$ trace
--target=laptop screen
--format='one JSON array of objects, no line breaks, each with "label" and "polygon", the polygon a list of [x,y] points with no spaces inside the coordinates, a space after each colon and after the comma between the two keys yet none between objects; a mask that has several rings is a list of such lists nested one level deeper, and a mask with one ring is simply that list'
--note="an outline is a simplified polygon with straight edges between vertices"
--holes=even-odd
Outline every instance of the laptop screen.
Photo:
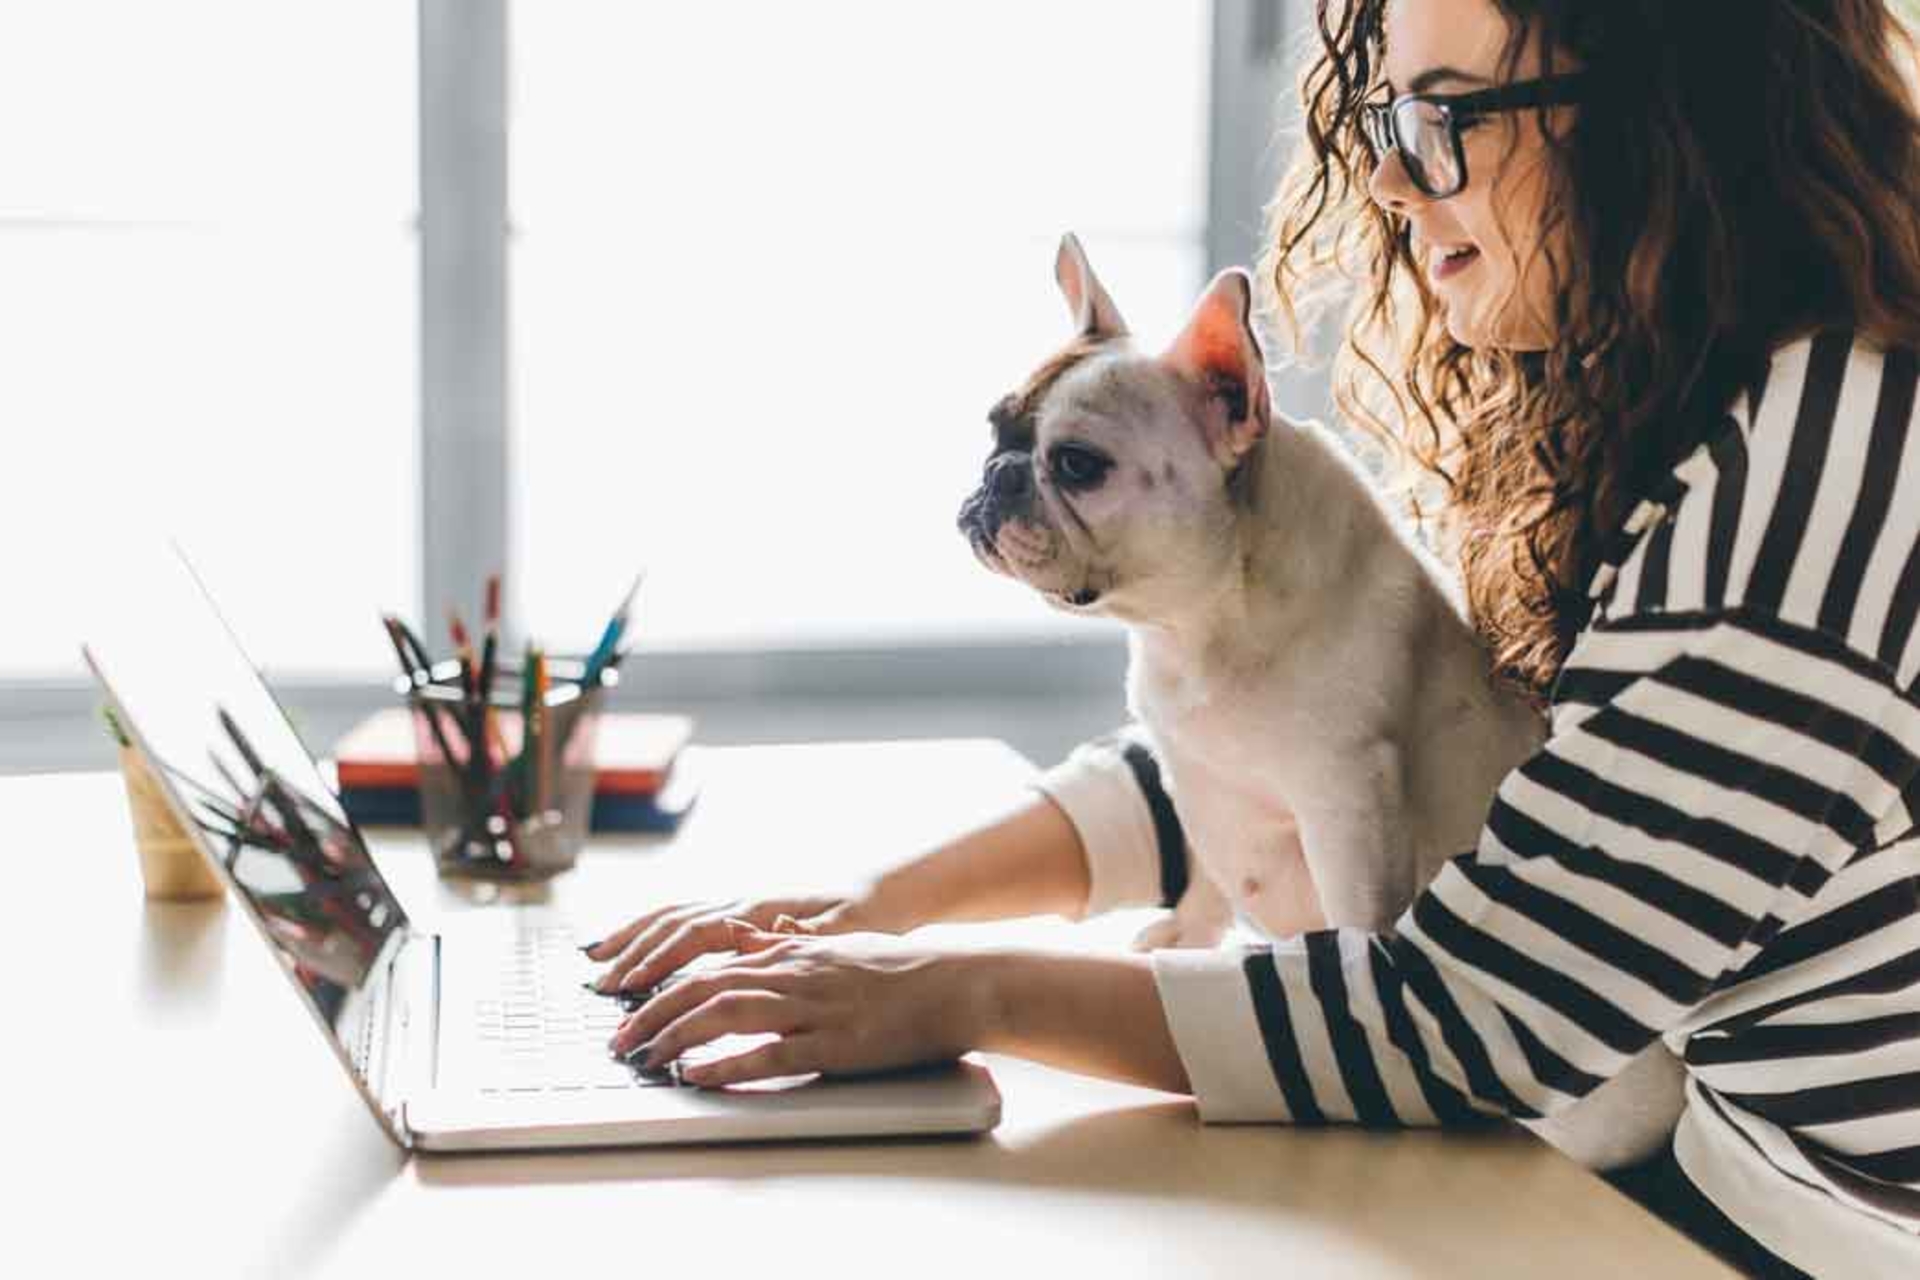
[{"label": "laptop screen", "polygon": [[88,632],[84,653],[190,833],[246,901],[283,964],[350,1065],[363,1070],[374,1003],[367,990],[379,977],[388,940],[404,936],[406,916],[309,752],[182,555],[159,549],[133,553]]}]

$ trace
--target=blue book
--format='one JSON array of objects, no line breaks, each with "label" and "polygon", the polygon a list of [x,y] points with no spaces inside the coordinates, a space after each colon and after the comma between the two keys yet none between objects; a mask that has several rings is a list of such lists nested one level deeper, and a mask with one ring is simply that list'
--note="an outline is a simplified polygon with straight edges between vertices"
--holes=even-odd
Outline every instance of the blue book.
[{"label": "blue book", "polygon": [[[591,829],[596,832],[669,833],[675,830],[697,797],[697,787],[679,787],[670,784],[667,790],[653,797],[601,792],[595,795],[590,820]],[[418,827],[421,821],[419,790],[411,787],[359,787],[341,791],[340,799],[349,816],[361,827]]]}]

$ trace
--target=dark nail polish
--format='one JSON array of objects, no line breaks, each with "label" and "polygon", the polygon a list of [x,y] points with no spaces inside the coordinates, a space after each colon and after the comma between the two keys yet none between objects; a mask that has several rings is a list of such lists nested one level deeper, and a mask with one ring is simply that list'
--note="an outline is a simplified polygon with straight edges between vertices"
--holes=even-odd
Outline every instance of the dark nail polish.
[{"label": "dark nail polish", "polygon": [[593,994],[600,995],[608,994],[600,989],[595,980],[588,980],[581,983],[582,988]]},{"label": "dark nail polish", "polygon": [[577,949],[584,954],[592,951],[598,948],[601,944],[602,940],[579,944]]},{"label": "dark nail polish", "polygon": [[624,1055],[624,1061],[630,1065],[643,1068],[650,1066],[648,1058],[653,1046],[653,1041],[648,1041],[637,1046]]}]

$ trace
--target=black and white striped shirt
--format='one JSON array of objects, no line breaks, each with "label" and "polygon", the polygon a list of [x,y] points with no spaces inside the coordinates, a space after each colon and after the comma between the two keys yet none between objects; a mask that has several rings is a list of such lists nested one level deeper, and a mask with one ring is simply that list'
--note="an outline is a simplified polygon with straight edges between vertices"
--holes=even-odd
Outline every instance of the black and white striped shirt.
[{"label": "black and white striped shirt", "polygon": [[[1719,1209],[1768,1249],[1813,1274],[1920,1277],[1920,589],[1920,446],[1915,357],[1828,332],[1777,350],[1763,381],[1733,404],[1719,433],[1674,469],[1632,514],[1591,587],[1597,604],[1552,692],[1550,741],[1500,784],[1476,848],[1452,861],[1387,934],[1334,929],[1258,948],[1156,952],[1155,977],[1203,1119],[1429,1125],[1489,1112],[1536,1118],[1584,1096],[1658,1036],[1687,1064],[1689,1102],[1673,1147],[1682,1170]],[[1150,760],[1124,738],[1084,747],[1041,779],[1081,832],[1094,885],[1089,910],[1162,901],[1183,881],[1184,842]]]}]

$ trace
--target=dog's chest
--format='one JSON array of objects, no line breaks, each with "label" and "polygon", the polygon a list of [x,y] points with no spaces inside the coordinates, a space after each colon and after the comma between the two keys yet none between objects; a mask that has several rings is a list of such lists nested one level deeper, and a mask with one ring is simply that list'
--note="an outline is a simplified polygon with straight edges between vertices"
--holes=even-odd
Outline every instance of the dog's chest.
[{"label": "dog's chest", "polygon": [[1306,868],[1295,810],[1289,799],[1290,781],[1298,773],[1288,744],[1300,741],[1288,711],[1268,692],[1158,672],[1144,663],[1129,672],[1129,709],[1151,735],[1193,855],[1232,904],[1272,932],[1296,932],[1317,922],[1300,914],[1319,909]]},{"label": "dog's chest", "polygon": [[1294,706],[1273,688],[1168,670],[1138,659],[1129,670],[1128,701],[1133,715],[1151,731],[1157,743],[1186,765],[1223,780],[1241,780],[1247,789],[1269,793],[1282,786],[1292,770],[1289,747]]}]

